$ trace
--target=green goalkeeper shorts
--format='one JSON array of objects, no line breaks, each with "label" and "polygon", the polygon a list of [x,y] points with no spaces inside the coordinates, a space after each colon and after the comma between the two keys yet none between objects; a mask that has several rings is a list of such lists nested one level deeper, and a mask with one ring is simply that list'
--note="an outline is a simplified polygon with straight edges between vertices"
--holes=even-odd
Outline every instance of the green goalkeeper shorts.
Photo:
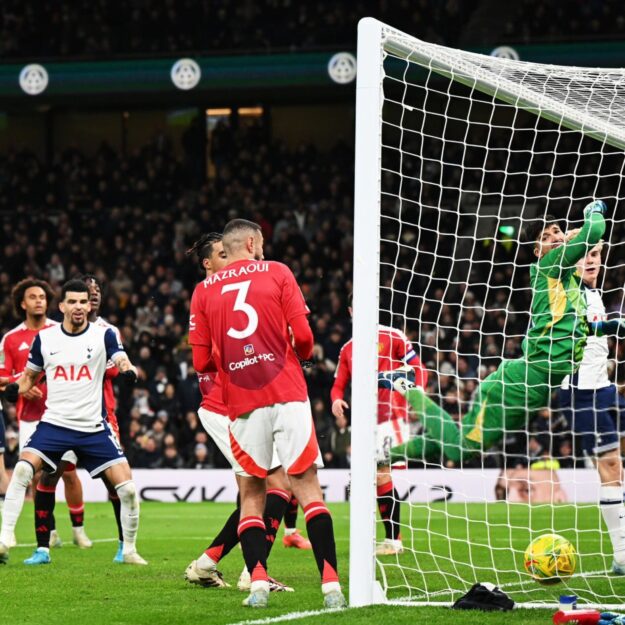
[{"label": "green goalkeeper shorts", "polygon": [[496,371],[489,375],[479,386],[471,410],[462,418],[461,431],[465,449],[484,450],[499,442],[507,431],[526,429],[529,416],[534,412],[549,406],[550,394],[554,384],[560,383],[554,380],[554,376],[533,366],[524,359],[503,361]]}]

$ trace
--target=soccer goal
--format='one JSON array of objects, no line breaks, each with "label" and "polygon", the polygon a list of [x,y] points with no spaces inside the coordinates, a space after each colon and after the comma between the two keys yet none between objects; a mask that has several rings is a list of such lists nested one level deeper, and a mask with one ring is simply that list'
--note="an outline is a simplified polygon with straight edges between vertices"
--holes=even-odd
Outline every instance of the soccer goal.
[{"label": "soccer goal", "polygon": [[[402,555],[375,556],[375,546],[384,534],[376,511],[377,331],[380,323],[405,331],[428,370],[427,396],[456,420],[469,411],[477,384],[505,359],[518,358],[528,329],[531,298],[530,267],[537,259],[520,238],[524,227],[553,213],[567,231],[581,226],[585,204],[598,198],[609,206],[599,283],[606,309],[620,312],[623,307],[623,177],[625,138],[625,71],[544,65],[486,56],[426,43],[367,17],[359,23],[357,96],[355,192],[354,323],[350,560],[350,604],[356,606],[387,602],[449,605],[478,581],[496,584],[522,606],[552,606],[561,594],[576,594],[581,603],[621,607],[625,593],[625,578],[611,575],[612,545],[599,508],[599,476],[559,409],[557,389],[544,409],[530,413],[523,427],[502,432],[501,442],[459,462],[429,455],[411,459],[406,470],[393,471],[393,481],[401,503]],[[556,585],[540,585],[524,570],[524,551],[533,539],[544,533],[558,533],[573,544],[578,554],[575,575]],[[412,435],[423,434],[418,413],[410,424]],[[610,358],[616,358],[617,341],[609,339]]]}]

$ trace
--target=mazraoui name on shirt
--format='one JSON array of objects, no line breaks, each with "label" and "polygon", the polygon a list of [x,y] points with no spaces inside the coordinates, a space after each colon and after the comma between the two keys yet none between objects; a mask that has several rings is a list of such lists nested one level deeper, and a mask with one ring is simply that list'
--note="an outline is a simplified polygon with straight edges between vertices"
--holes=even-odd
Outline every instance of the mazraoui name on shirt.
[{"label": "mazraoui name on shirt", "polygon": [[124,350],[122,345],[112,328],[99,327],[90,322],[83,331],[77,334],[67,333],[60,325],[43,330],[36,336],[30,351],[27,368],[36,371],[45,371],[48,390],[45,410],[41,420],[54,425],[85,432],[94,432],[104,428],[105,411],[103,399],[103,381],[108,361]]}]

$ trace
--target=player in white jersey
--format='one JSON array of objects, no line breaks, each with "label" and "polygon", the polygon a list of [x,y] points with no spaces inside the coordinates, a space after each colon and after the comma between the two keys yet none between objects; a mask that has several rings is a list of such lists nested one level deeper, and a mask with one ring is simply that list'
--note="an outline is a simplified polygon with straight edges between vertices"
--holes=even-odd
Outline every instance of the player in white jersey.
[{"label": "player in white jersey", "polygon": [[[35,492],[34,502],[35,508],[35,530],[37,546],[32,555],[23,562],[29,565],[49,564],[51,560],[49,549],[52,544],[52,522],[55,505],[55,494],[57,485],[62,476],[65,480],[67,470],[75,470],[77,459],[74,452],[67,452],[55,473],[42,472],[40,481]],[[101,287],[96,275],[85,274],[77,277],[88,285],[89,289],[91,309],[88,316],[88,321],[99,327],[113,329],[119,343],[122,343],[120,332],[117,328],[98,315],[101,302]],[[120,441],[119,428],[115,412],[116,403],[112,380],[120,372],[110,359],[107,364],[103,390],[107,422]],[[107,488],[114,513],[118,532],[118,548],[113,561],[117,563],[123,563],[123,535],[121,523],[121,505],[114,487],[106,481],[105,475],[101,475]],[[84,533],[84,528],[74,528],[75,537],[74,542],[84,548],[91,545]],[[83,540],[78,541],[76,533],[82,529],[82,535],[77,536]]]},{"label": "player in white jersey", "polygon": [[578,270],[582,277],[583,294],[586,298],[589,324],[597,333],[588,337],[582,362],[577,373],[564,379],[559,395],[560,405],[571,426],[574,436],[579,438],[584,454],[594,462],[600,478],[600,508],[613,545],[614,557],[612,568],[614,573],[625,576],[625,508],[623,500],[623,483],[618,416],[621,410],[625,411],[625,399],[619,394],[615,385],[611,383],[608,374],[608,363],[609,351],[607,334],[615,332],[621,335],[620,322],[608,322],[600,290],[596,288],[601,267],[602,242],[591,250],[578,264]]},{"label": "player in white jersey", "polygon": [[129,465],[117,440],[105,419],[102,387],[108,359],[112,359],[122,375],[131,380],[136,380],[136,369],[129,360],[113,331],[89,323],[90,300],[88,284],[79,280],[71,280],[62,287],[62,300],[59,307],[63,315],[63,323],[40,332],[33,342],[24,374],[14,384],[7,378],[0,379],[0,390],[5,390],[6,400],[13,401],[30,390],[43,370],[46,376],[48,387],[45,411],[37,428],[22,450],[7,491],[0,535],[0,563],[8,560],[9,542],[22,509],[26,490],[36,471],[42,468],[55,472],[64,453],[72,449],[93,478],[103,474],[115,488],[121,502],[121,514],[124,539],[124,562],[136,564],[147,564],[136,551],[136,537],[139,521],[139,501]]}]

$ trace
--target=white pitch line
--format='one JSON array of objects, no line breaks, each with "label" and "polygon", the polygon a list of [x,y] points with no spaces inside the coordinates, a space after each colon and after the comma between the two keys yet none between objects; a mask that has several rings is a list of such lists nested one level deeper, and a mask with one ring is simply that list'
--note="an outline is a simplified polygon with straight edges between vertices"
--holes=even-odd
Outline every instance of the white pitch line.
[{"label": "white pitch line", "polygon": [[296,620],[313,616],[317,616],[323,614],[329,614],[339,612],[343,612],[351,608],[347,608],[342,610],[336,609],[328,609],[294,612],[275,617],[269,617],[262,619],[240,621],[228,625],[264,625],[286,621]]}]

